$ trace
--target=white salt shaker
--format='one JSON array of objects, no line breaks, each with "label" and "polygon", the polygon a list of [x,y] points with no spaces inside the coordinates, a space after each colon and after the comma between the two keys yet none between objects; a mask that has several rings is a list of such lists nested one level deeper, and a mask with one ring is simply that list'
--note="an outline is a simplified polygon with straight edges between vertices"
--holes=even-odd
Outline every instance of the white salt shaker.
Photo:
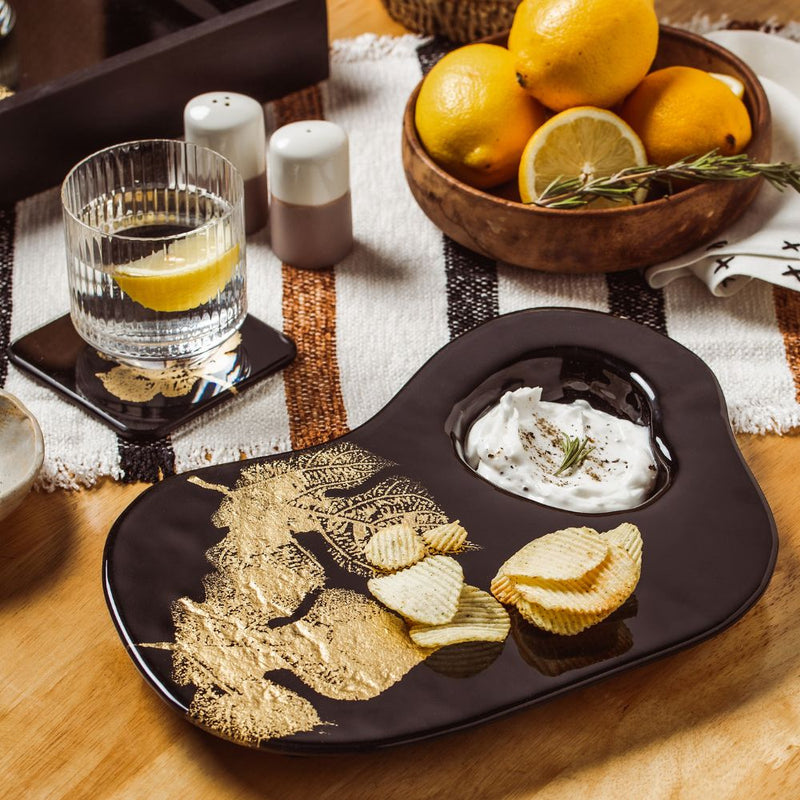
[{"label": "white salt shaker", "polygon": [[268,161],[270,193],[270,222],[271,244],[273,251],[283,262],[296,267],[316,269],[334,265],[349,253],[353,245],[351,201],[349,175],[349,152],[347,135],[339,126],[328,121],[310,120],[291,123],[280,128],[269,138]]},{"label": "white salt shaker", "polygon": [[212,149],[232,162],[241,174],[244,182],[245,227],[248,235],[264,227],[268,217],[268,200],[266,170],[266,138],[263,108],[259,102],[248,96],[232,92],[209,92],[193,97],[184,108],[184,131],[186,140]]}]

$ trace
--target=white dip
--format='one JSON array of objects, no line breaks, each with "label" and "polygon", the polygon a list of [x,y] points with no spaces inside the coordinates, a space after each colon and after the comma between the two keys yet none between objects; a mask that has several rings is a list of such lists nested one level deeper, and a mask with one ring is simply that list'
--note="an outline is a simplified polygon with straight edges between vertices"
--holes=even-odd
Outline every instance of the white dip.
[{"label": "white dip", "polygon": [[[557,508],[590,513],[630,509],[642,503],[651,493],[657,474],[648,428],[594,409],[586,401],[580,400],[565,404],[541,400],[542,388],[519,388],[503,395],[498,403],[472,425],[465,441],[465,457],[476,472],[495,485],[513,493]],[[580,464],[556,475],[564,459],[562,440],[565,435],[571,438],[588,439],[588,447],[594,448]]]}]

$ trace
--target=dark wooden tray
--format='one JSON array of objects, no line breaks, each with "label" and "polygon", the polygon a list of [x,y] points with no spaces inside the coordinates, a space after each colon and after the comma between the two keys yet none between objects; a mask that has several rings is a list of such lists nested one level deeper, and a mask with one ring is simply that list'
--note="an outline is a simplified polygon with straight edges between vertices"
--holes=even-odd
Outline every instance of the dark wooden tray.
[{"label": "dark wooden tray", "polygon": [[178,136],[182,133],[184,103],[199,93],[221,89],[245,93],[263,102],[280,97],[328,77],[328,44],[326,4],[324,0],[260,0],[113,56],[98,64],[44,84],[26,89],[0,103],[0,204],[6,204],[59,183],[72,165],[98,149],[126,140]]}]

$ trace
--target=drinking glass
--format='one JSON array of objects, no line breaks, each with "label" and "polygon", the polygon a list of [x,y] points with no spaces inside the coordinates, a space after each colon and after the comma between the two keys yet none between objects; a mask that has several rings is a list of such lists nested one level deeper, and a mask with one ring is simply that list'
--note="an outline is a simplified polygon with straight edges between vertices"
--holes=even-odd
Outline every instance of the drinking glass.
[{"label": "drinking glass", "polygon": [[76,330],[87,343],[115,360],[141,367],[162,367],[168,363],[198,360],[228,339],[241,325],[246,314],[246,277],[242,178],[234,166],[213,150],[178,140],[143,140],[116,145],[95,153],[74,167],[64,180],[61,193],[65,229],[71,317]]}]

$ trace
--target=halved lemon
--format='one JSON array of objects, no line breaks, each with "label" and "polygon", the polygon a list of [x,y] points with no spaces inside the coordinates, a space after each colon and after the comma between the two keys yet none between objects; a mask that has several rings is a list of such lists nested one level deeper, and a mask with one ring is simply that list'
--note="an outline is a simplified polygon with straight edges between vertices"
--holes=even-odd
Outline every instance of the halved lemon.
[{"label": "halved lemon", "polygon": [[114,281],[130,298],[148,309],[161,312],[173,312],[190,310],[208,302],[221,292],[230,280],[239,259],[239,244],[234,245],[219,255],[215,237],[199,235],[177,240],[166,248],[117,269],[113,274]]},{"label": "halved lemon", "polygon": [[726,84],[736,96],[741,100],[744,96],[745,88],[743,83],[738,79],[730,75],[711,72],[708,74]]},{"label": "halved lemon", "polygon": [[[566,110],[552,117],[533,134],[522,154],[519,170],[519,188],[522,202],[535,202],[554,180],[578,177],[585,181],[610,176],[626,168],[643,166],[647,164],[645,149],[636,133],[617,115],[607,110],[589,106],[582,106]],[[591,202],[590,208],[614,207],[620,204],[602,197]],[[646,190],[642,189],[637,193],[636,202],[643,200]]]}]

